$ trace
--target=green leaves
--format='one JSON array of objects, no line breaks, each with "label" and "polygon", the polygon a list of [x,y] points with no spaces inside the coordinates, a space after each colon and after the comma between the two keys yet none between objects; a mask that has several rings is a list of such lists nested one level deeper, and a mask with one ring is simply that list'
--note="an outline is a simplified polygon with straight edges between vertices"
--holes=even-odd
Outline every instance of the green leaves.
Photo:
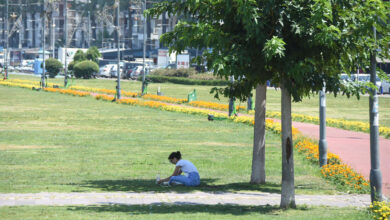
[{"label": "green leaves", "polygon": [[273,36],[272,39],[266,41],[265,45],[262,51],[267,61],[269,61],[275,57],[281,58],[284,57],[285,47],[284,47],[286,43],[280,38],[276,36]]},{"label": "green leaves", "polygon": [[[389,59],[390,35],[390,3],[379,0],[332,1],[326,0],[283,0],[279,1],[269,0],[188,0],[186,1],[165,1],[157,4],[147,12],[152,16],[157,16],[166,12],[182,19],[172,32],[163,35],[162,40],[172,51],[180,51],[190,48],[196,48],[203,49],[203,59],[207,61],[207,66],[215,74],[224,78],[231,76],[242,79],[222,90],[213,90],[217,93],[244,99],[256,85],[270,79],[276,84],[282,82],[288,82],[285,86],[294,97],[294,101],[298,101],[322,88],[324,82],[326,82],[328,92],[338,93],[342,87],[337,76],[344,72],[348,73],[356,70],[357,66],[363,67],[367,66],[371,52],[379,48],[378,57]],[[347,94],[357,95],[356,89],[348,89]],[[374,25],[377,30],[377,38],[375,41],[372,29]]]}]

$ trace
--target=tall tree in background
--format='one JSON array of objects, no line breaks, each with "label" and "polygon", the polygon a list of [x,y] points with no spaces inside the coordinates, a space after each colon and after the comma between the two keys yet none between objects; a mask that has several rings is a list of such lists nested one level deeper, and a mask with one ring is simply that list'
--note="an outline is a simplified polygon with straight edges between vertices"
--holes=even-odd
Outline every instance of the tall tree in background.
[{"label": "tall tree in background", "polygon": [[[389,4],[378,0],[358,0],[354,1],[340,0],[282,0],[278,1],[270,0],[188,0],[186,1],[165,1],[154,6],[148,13],[155,16],[167,12],[171,15],[178,15],[182,19],[172,32],[167,33],[162,36],[162,41],[168,45],[171,51],[181,52],[188,48],[211,48],[202,55],[206,58],[208,68],[214,70],[214,74],[226,78],[233,75],[237,80],[231,85],[223,89],[213,88],[216,96],[220,94],[245,100],[250,94],[253,88],[263,84],[268,80],[272,80],[274,84],[279,84],[282,90],[282,193],[280,207],[286,208],[295,206],[293,142],[291,122],[291,100],[298,102],[304,97],[320,90],[326,82],[326,91],[336,94],[341,90],[348,95],[359,95],[359,89],[344,88],[339,82],[338,75],[343,72],[350,73],[359,61],[361,64],[369,62],[370,53],[379,48],[378,57],[389,57]],[[374,25],[381,37],[377,42],[373,39],[372,29]],[[256,103],[256,114],[264,110],[262,105]],[[265,134],[255,132],[255,136]],[[264,167],[264,161],[258,165]],[[265,136],[254,138],[259,140]]]}]

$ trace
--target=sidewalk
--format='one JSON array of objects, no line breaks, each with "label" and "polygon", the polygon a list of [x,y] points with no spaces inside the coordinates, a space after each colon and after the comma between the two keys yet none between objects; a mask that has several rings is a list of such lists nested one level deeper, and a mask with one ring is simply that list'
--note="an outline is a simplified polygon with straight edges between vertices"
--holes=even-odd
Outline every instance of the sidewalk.
[{"label": "sidewalk", "polygon": [[[0,206],[32,206],[36,205],[47,206],[93,205],[111,205],[115,204],[128,205],[157,205],[162,203],[180,205],[214,205],[218,204],[241,205],[251,205],[255,206],[266,205],[274,205],[278,206],[280,203],[280,194],[262,193],[229,193],[225,192],[213,193],[198,192],[192,193],[155,193],[151,192],[139,193],[124,193],[120,192],[102,193],[95,193],[38,193],[34,194],[30,193],[26,194],[0,194]],[[370,199],[369,195],[296,195],[296,205],[324,206],[345,207],[357,207],[366,208],[370,203]]]}]

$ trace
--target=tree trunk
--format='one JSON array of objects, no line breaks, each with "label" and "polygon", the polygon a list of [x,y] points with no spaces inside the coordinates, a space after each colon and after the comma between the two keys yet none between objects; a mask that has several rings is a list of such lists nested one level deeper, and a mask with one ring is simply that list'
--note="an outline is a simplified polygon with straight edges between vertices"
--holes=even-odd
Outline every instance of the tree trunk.
[{"label": "tree trunk", "polygon": [[260,184],[265,183],[266,174],[265,173],[265,124],[266,102],[266,94],[267,88],[266,84],[258,84],[256,90],[255,113],[254,137],[253,149],[252,171],[250,183],[255,184]]},{"label": "tree trunk", "polygon": [[288,208],[290,207],[295,208],[295,199],[294,176],[294,165],[292,132],[291,109],[291,95],[287,89],[283,85],[281,86],[282,96],[281,110],[282,112],[282,188],[280,208]]}]

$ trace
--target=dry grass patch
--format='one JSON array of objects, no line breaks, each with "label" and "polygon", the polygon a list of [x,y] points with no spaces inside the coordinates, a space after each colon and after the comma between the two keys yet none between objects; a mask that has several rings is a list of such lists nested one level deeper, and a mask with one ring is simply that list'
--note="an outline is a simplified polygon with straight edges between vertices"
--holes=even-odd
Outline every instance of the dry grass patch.
[{"label": "dry grass patch", "polygon": [[62,146],[44,146],[28,145],[14,145],[4,144],[0,144],[0,150],[14,150],[31,149],[39,149],[56,148],[62,148]]},{"label": "dry grass patch", "polygon": [[218,146],[235,147],[249,147],[253,146],[251,144],[241,143],[236,143],[220,142],[202,142],[198,143],[186,143],[189,145],[206,146]]}]

